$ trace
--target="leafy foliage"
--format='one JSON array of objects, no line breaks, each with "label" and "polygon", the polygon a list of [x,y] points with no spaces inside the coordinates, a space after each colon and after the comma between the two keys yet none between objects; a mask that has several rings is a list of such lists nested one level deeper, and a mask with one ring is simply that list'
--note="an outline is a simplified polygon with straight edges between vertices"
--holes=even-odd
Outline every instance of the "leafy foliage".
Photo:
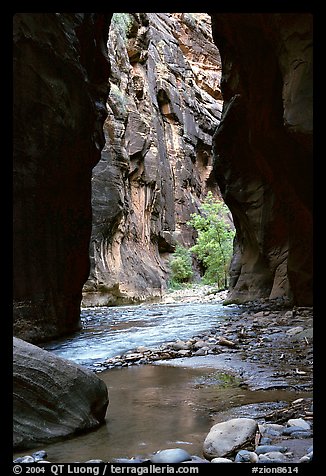
[{"label": "leafy foliage", "polygon": [[133,24],[133,19],[131,14],[127,13],[114,13],[112,17],[111,23],[112,27],[116,29],[116,30],[123,39],[129,38],[128,37]]},{"label": "leafy foliage", "polygon": [[175,251],[172,256],[170,260],[170,267],[171,271],[170,286],[175,286],[175,283],[180,283],[189,282],[193,276],[191,252],[181,245],[177,245]]},{"label": "leafy foliage", "polygon": [[233,240],[235,232],[227,220],[228,207],[222,202],[216,199],[210,191],[206,197],[200,208],[200,213],[191,214],[191,220],[187,223],[194,227],[198,233],[196,243],[190,250],[202,262],[205,269],[203,280],[204,284],[213,284],[217,283],[219,287],[227,287],[228,283],[228,272],[233,250]]}]

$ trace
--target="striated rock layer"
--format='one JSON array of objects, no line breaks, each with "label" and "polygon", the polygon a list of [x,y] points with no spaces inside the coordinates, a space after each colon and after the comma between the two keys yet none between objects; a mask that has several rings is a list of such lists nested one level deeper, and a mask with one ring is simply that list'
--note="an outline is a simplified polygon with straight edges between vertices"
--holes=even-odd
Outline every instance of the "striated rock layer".
[{"label": "striated rock layer", "polygon": [[92,184],[93,227],[90,248],[91,272],[83,291],[83,305],[109,305],[137,301],[160,296],[168,278],[166,260],[177,242],[186,245],[194,244],[194,231],[185,224],[196,211],[208,189],[218,194],[217,182],[212,174],[212,137],[220,118],[222,102],[219,86],[220,78],[220,56],[210,34],[210,17],[206,14],[122,13],[113,15],[109,37],[108,48],[111,65],[111,84],[108,106],[109,114],[104,128],[107,142],[100,161],[93,171]]},{"label": "striated rock layer", "polygon": [[312,149],[312,14],[218,14],[212,15],[213,36],[221,54],[223,73],[221,85],[224,102],[221,122],[214,138],[215,171],[222,194],[232,213],[237,232],[237,238],[231,273],[231,287],[229,295],[230,300],[245,301],[260,297],[271,298],[282,297],[291,298],[296,305],[312,305]]},{"label": "striated rock layer", "polygon": [[92,372],[71,362],[56,356],[34,345],[14,337],[13,346],[13,445],[15,449],[30,448],[83,431],[89,430],[96,427],[104,421],[108,402],[108,392],[105,383]]},{"label": "striated rock layer", "polygon": [[109,16],[95,13],[62,14],[56,13],[16,13],[13,19],[13,79],[14,101],[13,107],[14,141],[13,189],[14,209],[13,243],[14,263],[13,295],[14,299],[14,334],[32,342],[39,341],[74,331],[79,327],[80,307],[83,285],[89,273],[88,247],[91,230],[91,170],[100,158],[100,153],[104,144],[103,123],[107,115],[106,104],[108,85],[109,65],[106,52]]}]

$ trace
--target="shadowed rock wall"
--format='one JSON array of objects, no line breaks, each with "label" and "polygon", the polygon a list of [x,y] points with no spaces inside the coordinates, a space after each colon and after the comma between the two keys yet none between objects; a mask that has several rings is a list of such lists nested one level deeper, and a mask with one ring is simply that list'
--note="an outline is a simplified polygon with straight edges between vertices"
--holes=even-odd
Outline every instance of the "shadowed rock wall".
[{"label": "shadowed rock wall", "polygon": [[[109,18],[101,13],[57,14],[18,13],[14,17],[13,69],[14,105],[14,227],[14,334],[27,340],[40,341],[78,329],[83,285],[89,274],[89,241],[91,230],[91,172],[99,160],[104,141],[102,127],[106,114],[109,68],[106,53]],[[298,305],[312,304],[312,17],[307,14],[212,14],[214,37],[221,54],[223,66],[222,86],[224,101],[222,121],[214,139],[216,160],[215,173],[226,202],[232,212],[237,230],[237,241],[231,273],[231,298],[245,300],[261,297],[289,296]],[[107,252],[110,247],[119,272],[109,283],[111,287],[123,281],[122,269],[138,276],[142,288],[160,291],[165,278],[164,253],[172,249],[174,238],[190,240],[182,224],[200,198],[203,177],[209,187],[212,159],[208,152],[212,133],[220,117],[219,106],[213,99],[221,100],[214,76],[216,70],[191,63],[197,41],[210,50],[203,31],[187,41],[171,15],[166,22],[162,13],[155,21],[144,15],[130,25],[126,55],[127,71],[112,70],[112,90],[106,134],[110,139],[92,179],[100,181],[107,172],[110,178],[106,183],[111,200],[104,207],[102,191],[98,197],[98,208],[104,212],[95,216],[92,261],[96,255],[103,264],[90,274],[92,290],[108,283],[103,277],[112,271]],[[131,236],[139,237],[133,253],[121,253]],[[159,72],[157,79],[148,80],[147,71]],[[194,19],[190,17],[186,26],[191,31]],[[177,44],[188,59],[172,48]],[[143,228],[139,228],[140,218],[145,218]],[[142,107],[148,114],[140,117]],[[173,184],[178,184],[172,196]]]},{"label": "shadowed rock wall", "polygon": [[30,341],[39,341],[74,331],[79,327],[80,305],[83,285],[89,273],[88,247],[91,228],[91,168],[98,162],[104,142],[102,125],[107,115],[106,107],[109,67],[106,50],[109,20],[107,15],[95,13],[62,14],[56,13],[17,13],[13,19],[14,157],[14,223],[13,227],[14,277],[13,287],[14,301],[14,335]]},{"label": "shadowed rock wall", "polygon": [[312,149],[312,14],[229,14],[212,14],[213,36],[221,54],[223,73],[221,85],[224,102],[222,120],[214,138],[215,171],[222,194],[233,215],[237,233],[237,241],[231,271],[230,299],[246,301],[260,297],[272,298],[279,297],[291,298],[296,305],[312,305]]}]

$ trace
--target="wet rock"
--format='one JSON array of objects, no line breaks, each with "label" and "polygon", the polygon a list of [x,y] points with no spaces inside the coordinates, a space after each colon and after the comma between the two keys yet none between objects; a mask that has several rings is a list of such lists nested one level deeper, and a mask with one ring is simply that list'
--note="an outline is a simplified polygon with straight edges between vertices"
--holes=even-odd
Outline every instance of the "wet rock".
[{"label": "wet rock", "polygon": [[277,435],[281,434],[284,429],[284,426],[279,424],[265,424],[263,425],[259,425],[259,428],[262,435],[272,437],[279,436]]},{"label": "wet rock", "polygon": [[308,430],[298,430],[291,433],[291,438],[295,438],[299,439],[306,438],[311,438],[313,435],[312,431]]},{"label": "wet rock", "polygon": [[267,453],[272,452],[278,452],[285,453],[287,450],[287,448],[283,446],[275,445],[259,445],[255,450],[255,451],[258,455]]},{"label": "wet rock", "polygon": [[311,426],[310,423],[302,418],[295,418],[293,419],[289,419],[287,423],[287,426],[292,427],[298,427],[304,430],[310,430]]},{"label": "wet rock", "polygon": [[302,463],[307,463],[312,461],[313,457],[313,451],[312,451],[308,453],[307,454],[300,458],[299,462]]},{"label": "wet rock", "polygon": [[85,461],[85,463],[95,463],[93,464],[102,463],[106,463],[102,460],[96,459],[93,459]]},{"label": "wet rock", "polygon": [[142,463],[146,460],[145,459],[137,458],[138,457],[134,457],[132,458],[114,458],[110,461],[113,463],[126,464],[135,464]]},{"label": "wet rock", "polygon": [[23,457],[21,457],[19,462],[22,463],[31,463],[35,462],[34,458],[32,456],[28,455],[27,455]]},{"label": "wet rock", "polygon": [[207,354],[207,350],[204,349],[206,348],[201,348],[199,349],[192,354],[195,356],[203,356]]},{"label": "wet rock", "polygon": [[279,452],[275,451],[277,452],[271,452],[259,455],[259,463],[283,463],[287,461],[287,460],[283,453]]},{"label": "wet rock", "polygon": [[266,445],[270,445],[272,443],[272,439],[268,437],[262,437],[260,441],[260,443],[262,446]]},{"label": "wet rock", "polygon": [[286,331],[286,333],[289,337],[294,336],[297,334],[301,333],[304,329],[303,327],[299,326],[292,328]]},{"label": "wet rock", "polygon": [[32,456],[34,459],[34,461],[44,460],[47,456],[47,455],[46,451],[42,450],[40,450],[38,451],[33,453]]},{"label": "wet rock", "polygon": [[150,458],[151,462],[156,463],[180,463],[192,459],[191,455],[186,451],[183,449],[178,448],[174,449],[170,449],[162,450],[156,453]]},{"label": "wet rock", "polygon": [[216,457],[222,457],[231,455],[240,449],[253,449],[254,445],[255,436],[259,426],[255,420],[247,418],[236,418],[214,425],[211,429],[205,439],[203,447],[203,454],[208,459],[212,459]]},{"label": "wet rock", "polygon": [[236,463],[257,463],[258,461],[258,456],[256,453],[256,452],[245,450],[240,450],[237,454],[234,461]]},{"label": "wet rock", "polygon": [[298,426],[290,426],[284,428],[281,434],[285,436],[287,436],[291,435],[292,437],[304,437],[306,438],[312,436],[312,431],[310,430],[304,430],[302,427]]},{"label": "wet rock", "polygon": [[188,350],[180,350],[177,352],[179,357],[185,357],[190,355],[190,351]]},{"label": "wet rock", "polygon": [[189,345],[185,343],[187,342],[181,341],[176,341],[171,344],[172,349],[176,350],[177,351],[183,350],[187,350],[189,349]]},{"label": "wet rock", "polygon": [[200,457],[196,455],[192,455],[191,458],[191,460],[184,461],[183,463],[187,463],[192,464],[192,463],[196,464],[198,463],[200,464],[205,463],[209,463],[209,461]]}]

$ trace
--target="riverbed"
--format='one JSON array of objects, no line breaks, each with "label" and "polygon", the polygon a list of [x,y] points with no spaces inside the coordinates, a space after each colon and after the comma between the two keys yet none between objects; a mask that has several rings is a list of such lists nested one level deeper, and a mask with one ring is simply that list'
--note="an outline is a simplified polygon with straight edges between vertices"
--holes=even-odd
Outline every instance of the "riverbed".
[{"label": "riverbed", "polygon": [[48,454],[48,460],[52,462],[82,462],[93,458],[111,462],[114,458],[139,456],[145,458],[158,450],[177,447],[186,449],[190,454],[202,456],[203,441],[214,423],[238,416],[243,416],[257,419],[301,397],[311,396],[311,376],[309,372],[309,354],[307,333],[297,341],[289,338],[294,325],[307,321],[306,317],[294,316],[289,320],[285,311],[252,311],[244,315],[242,310],[236,306],[223,306],[221,301],[217,299],[210,302],[179,302],[111,308],[87,308],[82,310],[82,330],[69,338],[49,343],[43,346],[48,350],[94,370],[99,370],[104,360],[142,346],[154,347],[168,341],[185,340],[195,335],[219,334],[238,343],[235,349],[221,348],[220,354],[156,362],[149,365],[127,365],[123,367],[98,372],[98,376],[106,382],[110,399],[105,424],[91,432],[30,450],[30,453],[43,448]]}]

